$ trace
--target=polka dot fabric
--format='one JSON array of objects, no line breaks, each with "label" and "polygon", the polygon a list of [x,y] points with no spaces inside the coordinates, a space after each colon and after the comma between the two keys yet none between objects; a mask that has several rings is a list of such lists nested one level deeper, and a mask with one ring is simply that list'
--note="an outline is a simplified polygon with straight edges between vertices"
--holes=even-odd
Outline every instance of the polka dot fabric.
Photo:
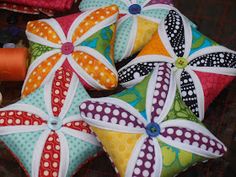
[{"label": "polka dot fabric", "polygon": [[[172,65],[167,63],[162,63],[157,65],[153,72],[149,75],[141,82],[135,86],[126,90],[121,93],[108,97],[93,99],[89,99],[83,102],[80,106],[81,115],[95,133],[102,144],[105,150],[109,155],[121,177],[145,176],[148,177],[174,176],[198,162],[211,158],[215,158],[223,156],[226,151],[226,147],[211,133],[202,125],[198,119],[189,109],[181,99],[175,82],[175,73],[171,70]],[[147,95],[135,100],[130,101],[130,95],[137,94],[137,90],[141,90]],[[125,140],[131,137],[137,137],[133,141],[132,146]],[[169,152],[168,149],[176,149],[173,151]],[[129,148],[129,153],[124,150]],[[115,139],[119,136],[119,140]],[[113,147],[113,140],[115,143]]]},{"label": "polka dot fabric", "polygon": [[155,171],[154,166],[151,165],[154,164],[155,164],[155,157],[153,157],[154,148],[155,148],[153,143],[151,139],[149,138],[147,138],[144,142],[141,148],[141,150],[138,158],[135,165],[133,175],[131,176],[135,176],[138,175],[147,177],[150,176],[155,175],[154,172]]},{"label": "polka dot fabric", "polygon": [[0,125],[4,127],[5,126],[10,126],[27,125],[40,125],[45,124],[45,121],[38,119],[39,117],[36,115],[30,113],[19,111],[0,111],[0,115],[1,117],[0,121]]},{"label": "polka dot fabric", "polygon": [[81,11],[86,11],[94,9],[108,5],[116,4],[120,9],[120,13],[118,22],[116,38],[115,43],[115,62],[119,62],[128,57],[140,51],[150,40],[152,36],[157,29],[160,21],[164,19],[168,13],[170,9],[170,4],[172,4],[171,0],[166,1],[156,0],[145,0],[147,1],[139,0],[135,1],[125,0],[82,0],[79,7]]},{"label": "polka dot fabric", "polygon": [[22,96],[24,97],[33,92],[49,79],[58,68],[63,65],[63,63],[68,62],[72,69],[72,72],[77,74],[80,79],[82,84],[88,89],[103,90],[108,90],[113,89],[117,86],[118,78],[113,59],[114,51],[113,51],[115,27],[118,16],[118,8],[114,5],[109,6],[96,9],[83,13],[75,14],[55,19],[45,19],[28,22],[26,32],[27,38],[29,39],[31,47],[32,62],[29,68],[22,91]]},{"label": "polka dot fabric", "polygon": [[59,139],[57,134],[53,132],[51,132],[51,133],[46,141],[43,151],[44,156],[41,157],[41,164],[39,174],[40,177],[45,177],[49,176],[56,177],[58,176],[60,161],[60,144]]},{"label": "polka dot fabric", "polygon": [[99,82],[100,85],[107,86],[108,89],[110,89],[114,88],[116,83],[113,83],[114,80],[116,80],[116,76],[111,70],[106,67],[104,67],[104,65],[94,57],[86,53],[80,52],[75,52],[74,54],[74,58],[77,64],[82,68],[92,77]]},{"label": "polka dot fabric", "polygon": [[89,128],[88,124],[86,122],[80,121],[72,121],[74,122],[70,122],[65,125],[65,127],[71,128],[72,129],[81,131],[87,133],[91,134],[91,130]]},{"label": "polka dot fabric", "polygon": [[39,36],[46,39],[47,40],[54,43],[61,44],[61,42],[60,38],[57,33],[53,30],[53,27],[52,27],[48,24],[45,22],[38,21],[34,21],[32,22],[28,22],[26,31],[31,31],[32,34]]},{"label": "polka dot fabric", "polygon": [[184,30],[183,21],[181,18],[182,17],[178,15],[176,11],[170,11],[165,20],[166,32],[167,35],[171,45],[174,51],[178,57],[183,57],[185,50],[185,34]]},{"label": "polka dot fabric", "polygon": [[[76,74],[72,72],[72,70],[66,61],[54,74],[55,76],[33,93],[14,104],[1,109],[0,110],[0,138],[14,155],[22,165],[25,170],[27,175],[31,177],[58,177],[63,176],[67,177],[72,176],[81,165],[89,158],[93,157],[96,153],[100,151],[100,146],[90,129],[87,123],[82,120],[79,110],[71,107],[72,105],[78,108],[80,104],[84,99],[89,97],[80,82]],[[85,154],[76,161],[73,157],[78,157],[80,154]],[[77,153],[71,158],[71,151],[75,152],[75,149]],[[88,148],[81,148],[81,144],[83,144]],[[15,137],[17,134],[19,138]]]},{"label": "polka dot fabric", "polygon": [[53,82],[51,98],[52,102],[52,108],[54,116],[59,116],[60,111],[61,113],[61,108],[62,108],[65,101],[65,99],[68,93],[68,88],[69,88],[73,73],[72,70],[66,68],[64,64],[63,66],[58,69],[55,74],[55,76]]},{"label": "polka dot fabric", "polygon": [[187,19],[176,9],[172,7],[165,19],[160,25],[159,29],[153,37],[149,44],[147,44],[136,58],[118,71],[120,84],[126,87],[130,87],[142,81],[154,68],[157,63],[168,63],[172,65],[172,69],[175,73],[176,83],[183,100],[193,113],[201,120],[203,120],[205,112],[208,107],[211,103],[226,86],[233,80],[236,75],[236,52],[219,45],[206,37],[195,29]]},{"label": "polka dot fabric", "polygon": [[102,9],[98,9],[94,11],[86,17],[82,23],[78,26],[76,28],[74,35],[73,34],[72,41],[74,42],[83,35],[87,32],[92,28],[96,26],[97,24],[114,15],[117,11],[117,7],[115,6],[109,7],[111,6],[103,8]]},{"label": "polka dot fabric", "polygon": [[59,60],[61,56],[61,54],[56,54],[48,58],[44,61],[40,63],[40,64],[37,68],[33,69],[32,73],[25,81],[25,85],[23,89],[24,89],[22,94],[25,96],[31,93],[33,89],[34,90],[35,90],[40,87],[41,84],[43,80],[47,77],[50,72],[50,69],[51,67],[56,65],[56,64]]},{"label": "polka dot fabric", "polygon": [[186,72],[182,72],[181,75],[181,81],[180,81],[182,86],[181,88],[181,92],[182,98],[185,103],[195,115],[199,116],[198,112],[199,112],[197,104],[198,104],[197,100],[196,91],[193,80],[192,79],[190,75]]}]

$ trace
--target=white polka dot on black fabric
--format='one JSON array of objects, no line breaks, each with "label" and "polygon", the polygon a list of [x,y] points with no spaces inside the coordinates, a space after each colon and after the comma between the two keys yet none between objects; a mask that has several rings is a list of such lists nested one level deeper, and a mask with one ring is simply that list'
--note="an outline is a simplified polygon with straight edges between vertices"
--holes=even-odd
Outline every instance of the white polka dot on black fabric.
[{"label": "white polka dot on black fabric", "polygon": [[190,74],[185,71],[184,70],[181,74],[181,78],[180,82],[181,88],[181,94],[182,98],[185,103],[196,116],[199,117],[199,109],[195,86],[191,77]]},{"label": "white polka dot on black fabric", "polygon": [[236,54],[232,53],[224,52],[217,52],[215,53],[211,53],[197,57],[198,58],[192,60],[189,64],[189,65],[197,67],[217,67],[232,68],[236,68]]},{"label": "white polka dot on black fabric", "polygon": [[130,81],[140,78],[140,77],[148,75],[157,65],[159,63],[155,62],[146,62],[144,63],[139,63],[135,65],[132,65],[119,71],[118,73],[119,77],[119,81],[120,83],[124,83]]},{"label": "white polka dot on black fabric", "polygon": [[171,10],[167,16],[164,22],[165,23],[165,27],[168,38],[171,45],[175,53],[178,57],[182,57],[184,56],[185,48],[185,31],[184,29],[182,17],[175,11],[173,10]]}]

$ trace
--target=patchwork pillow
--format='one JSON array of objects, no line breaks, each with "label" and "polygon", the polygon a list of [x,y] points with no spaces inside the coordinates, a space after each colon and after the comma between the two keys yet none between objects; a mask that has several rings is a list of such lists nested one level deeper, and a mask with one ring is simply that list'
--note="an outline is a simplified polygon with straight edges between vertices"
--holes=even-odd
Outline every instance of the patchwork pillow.
[{"label": "patchwork pillow", "polygon": [[81,102],[89,97],[76,76],[69,67],[69,63],[67,62],[56,71],[54,78],[38,89],[33,93],[16,103],[1,109],[0,110],[0,139],[18,160],[28,176],[33,177],[70,177],[75,173],[78,167],[94,156],[97,152],[101,151],[100,145],[89,128],[88,124],[82,121],[78,107]]},{"label": "patchwork pillow", "polygon": [[121,177],[129,177],[138,176],[147,177],[156,176],[154,177],[174,176],[192,165],[210,158],[216,158],[221,156],[225,153],[226,149],[224,145],[200,123],[196,116],[192,113],[182,100],[176,86],[174,73],[171,68],[171,65],[165,63],[157,66],[154,70],[152,74],[147,77],[139,84],[118,94],[108,97],[88,100],[83,102],[80,106],[81,115],[95,133],[103,145],[105,150],[113,161]]},{"label": "patchwork pillow", "polygon": [[178,11],[173,8],[169,13],[165,20],[161,23],[157,33],[155,33],[151,41],[145,47],[136,58],[118,71],[119,80],[123,86],[130,87],[141,81],[147,74],[151,72],[158,62],[170,63],[175,74],[176,82],[182,98],[185,103],[191,110],[194,114],[202,120],[204,116],[205,111],[209,105],[214,99],[234,78],[236,74],[236,52],[219,45],[202,34],[192,27]]},{"label": "patchwork pillow", "polygon": [[133,1],[129,0],[82,0],[79,7],[81,11],[91,10],[92,9],[108,5],[115,4],[119,7],[120,13],[118,22],[116,38],[115,45],[115,62],[121,61],[121,60],[130,56],[131,55],[136,53],[142,49],[150,40],[155,31],[156,31],[161,20],[165,18],[168,13],[171,7],[165,4],[171,4],[173,0],[137,0]]},{"label": "patchwork pillow", "polygon": [[32,56],[32,63],[29,69],[22,91],[22,95],[25,96],[31,93],[47,80],[65,61],[68,61],[72,67],[75,73],[79,76],[81,81],[86,88],[91,89],[103,90],[104,89],[112,89],[116,87],[118,81],[117,76],[117,72],[113,64],[113,51],[114,35],[118,12],[117,6],[113,5],[110,6],[89,11],[85,13],[77,14],[72,15],[55,19],[46,19],[28,22],[26,32],[28,38],[30,42],[30,49]]}]

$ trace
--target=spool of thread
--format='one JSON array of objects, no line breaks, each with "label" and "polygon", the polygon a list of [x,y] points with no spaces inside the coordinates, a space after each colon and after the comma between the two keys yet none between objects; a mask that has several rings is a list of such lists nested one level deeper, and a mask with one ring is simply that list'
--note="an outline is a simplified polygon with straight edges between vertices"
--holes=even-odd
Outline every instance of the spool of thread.
[{"label": "spool of thread", "polygon": [[2,103],[2,93],[0,91],[0,106]]},{"label": "spool of thread", "polygon": [[25,78],[27,70],[27,62],[28,52],[27,48],[0,48],[0,81],[23,81]]}]

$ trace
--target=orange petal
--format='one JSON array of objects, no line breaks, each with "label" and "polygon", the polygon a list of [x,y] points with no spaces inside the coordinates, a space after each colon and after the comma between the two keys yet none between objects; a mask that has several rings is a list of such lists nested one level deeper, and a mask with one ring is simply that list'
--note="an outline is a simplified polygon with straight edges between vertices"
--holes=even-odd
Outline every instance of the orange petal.
[{"label": "orange petal", "polygon": [[28,22],[26,31],[38,36],[39,37],[43,38],[53,43],[57,44],[61,44],[61,42],[60,38],[56,32],[54,30],[48,23],[40,21],[30,21],[32,22]]},{"label": "orange petal", "polygon": [[92,56],[87,53],[79,51],[77,51],[73,53],[72,56],[77,63],[95,80],[100,84],[106,88],[108,89],[112,89],[116,87],[117,85],[117,78],[115,74],[102,63],[98,60]]},{"label": "orange petal", "polygon": [[30,74],[30,75],[27,80],[22,92],[22,97],[24,97],[28,95],[34,91],[38,88],[39,88],[41,84],[51,70],[61,57],[61,54],[54,54],[39,64]]},{"label": "orange petal", "polygon": [[102,21],[103,21],[108,18],[112,16],[117,13],[118,13],[118,7],[114,5],[112,5],[107,7],[101,8],[95,11],[90,14],[79,24],[74,33],[72,39],[73,43],[75,42],[77,38],[81,37],[83,35],[93,27]]}]

